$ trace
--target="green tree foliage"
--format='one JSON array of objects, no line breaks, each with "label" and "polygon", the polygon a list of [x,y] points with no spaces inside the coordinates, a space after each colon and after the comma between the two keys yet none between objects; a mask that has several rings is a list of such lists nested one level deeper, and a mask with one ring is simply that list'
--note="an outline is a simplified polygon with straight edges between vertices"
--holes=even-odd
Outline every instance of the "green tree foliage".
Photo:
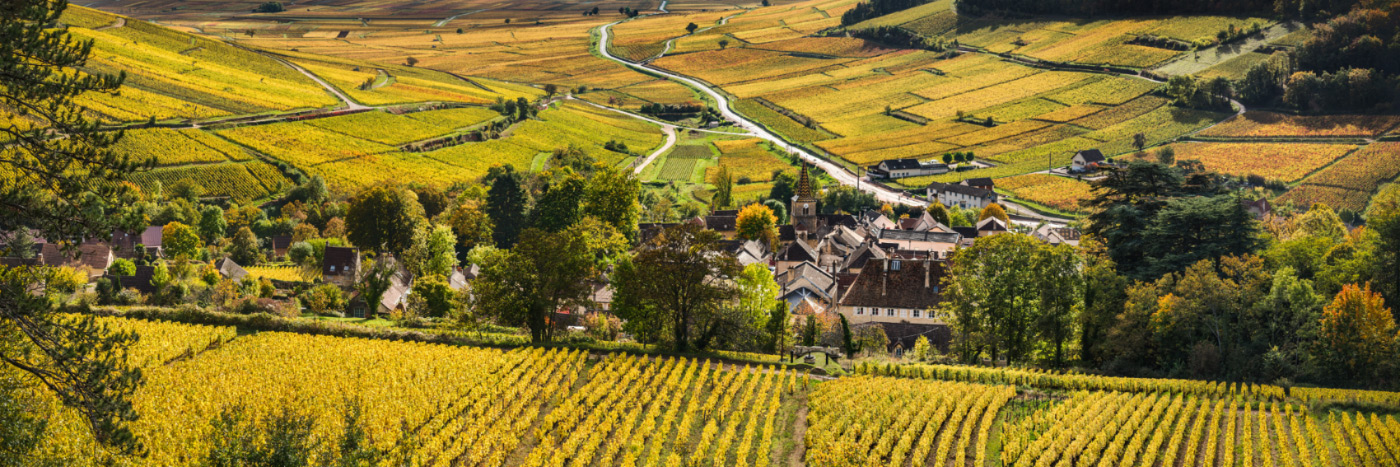
[{"label": "green tree foliage", "polygon": [[1009,217],[1000,204],[992,203],[982,209],[978,216],[978,222],[979,222],[985,219],[994,217],[1000,220],[1009,227],[1010,221]]},{"label": "green tree foliage", "polygon": [[776,201],[784,205],[790,203],[795,195],[795,190],[797,181],[795,177],[787,172],[780,171],[776,171],[772,177],[772,185],[767,199]]},{"label": "green tree foliage", "polygon": [[708,347],[726,323],[721,308],[736,294],[732,282],[724,278],[739,274],[739,266],[734,259],[722,253],[720,234],[689,224],[682,224],[665,230],[640,247],[632,260],[620,262],[613,276],[614,296],[614,312],[627,322],[627,329],[644,342],[665,342],[678,351],[702,350]]},{"label": "green tree foliage", "polygon": [[1230,105],[1229,99],[1232,95],[1233,91],[1228,79],[1221,77],[1208,80],[1201,79],[1186,75],[1179,75],[1171,78],[1163,92],[1173,99],[1173,103],[1178,106],[1209,110],[1230,110]]},{"label": "green tree foliage", "polygon": [[[340,315],[348,304],[346,298],[339,287],[329,284],[323,284],[307,291],[300,296],[301,301],[311,311],[320,315]],[[377,305],[377,301],[368,303],[372,307]]]},{"label": "green tree foliage", "polygon": [[733,205],[732,191],[734,183],[733,177],[729,170],[726,166],[720,165],[709,181],[715,186],[715,191],[710,205],[716,208],[723,208]]},{"label": "green tree foliage", "polygon": [[241,406],[225,407],[211,423],[212,429],[209,438],[210,448],[202,460],[202,465],[213,467],[272,466],[283,467],[296,467],[309,466],[318,445],[313,438],[314,417],[284,404],[279,411],[256,417],[251,410]]},{"label": "green tree foliage", "polygon": [[1047,246],[1026,235],[1005,234],[979,238],[972,247],[961,249],[951,257],[951,272],[944,280],[944,309],[953,314],[956,350],[963,361],[978,361],[984,353],[995,360],[1004,355],[1011,362],[1028,362],[1038,344],[1044,343],[1052,349],[1051,361],[1063,363],[1063,345],[1073,334],[1073,327],[1082,304],[1081,279],[1078,273],[1081,261],[1068,246]]},{"label": "green tree foliage", "polygon": [[488,191],[485,210],[493,225],[493,238],[497,248],[510,248],[527,224],[528,194],[524,185],[524,176],[516,171],[510,164],[497,167],[492,167],[485,180],[491,187]]},{"label": "green tree foliage", "polygon": [[1368,230],[1374,237],[1374,275],[1373,284],[1389,303],[1400,303],[1400,184],[1390,184],[1374,197],[1367,213]]},{"label": "green tree foliage", "polygon": [[170,257],[179,257],[194,258],[202,246],[199,236],[192,227],[178,222],[172,222],[162,227],[162,246]]},{"label": "green tree foliage", "polygon": [[688,34],[693,34],[698,27],[694,22],[687,24],[686,28],[685,28]]},{"label": "green tree foliage", "polygon": [[826,213],[839,213],[858,214],[868,209],[880,208],[880,204],[875,199],[874,194],[856,189],[847,185],[840,185],[827,190],[821,198],[821,212]]},{"label": "green tree foliage", "polygon": [[215,206],[207,206],[202,209],[199,224],[199,233],[206,243],[213,243],[226,235],[226,231],[228,224],[225,219],[223,210]]},{"label": "green tree foliage", "polygon": [[450,312],[458,307],[456,291],[452,290],[444,276],[435,274],[417,278],[414,282],[409,299],[409,307],[420,316],[436,318],[443,318],[448,316]]},{"label": "green tree foliage", "polygon": [[417,276],[430,276],[434,275],[446,277],[451,274],[458,263],[456,251],[457,240],[451,228],[443,225],[422,225],[414,235],[413,243],[403,256],[405,265],[410,272]]},{"label": "green tree foliage", "polygon": [[534,208],[531,212],[531,226],[547,232],[557,232],[575,224],[584,216],[581,201],[585,187],[585,182],[582,177],[571,175],[552,182],[546,182],[542,192],[537,196]]},{"label": "green tree foliage", "polygon": [[446,210],[450,203],[450,199],[442,190],[429,186],[421,186],[412,190],[415,194],[419,203],[423,208],[425,217],[429,219],[433,219]]},{"label": "green tree foliage", "polygon": [[[228,250],[232,259],[237,263],[241,265],[255,265],[261,262],[263,258],[263,253],[259,246],[258,239],[251,229],[245,226],[238,229],[233,238]],[[308,250],[311,247],[305,243],[298,243],[295,245],[305,245]],[[288,257],[292,256],[289,249]],[[294,260],[300,264],[302,262]]]},{"label": "green tree foliage", "polygon": [[952,219],[948,210],[941,202],[933,201],[927,206],[927,211],[934,220],[946,226],[952,226]]},{"label": "green tree foliage", "polygon": [[1103,241],[1107,255],[1119,267],[1119,272],[1132,279],[1151,280],[1171,271],[1178,271],[1200,259],[1251,252],[1256,245],[1257,225],[1234,196],[1222,196],[1223,190],[1213,174],[1184,174],[1181,169],[1145,162],[1134,162],[1125,170],[1112,172],[1094,185],[1094,197],[1084,203],[1095,209],[1083,231]]},{"label": "green tree foliage", "polygon": [[631,172],[610,167],[599,167],[591,175],[584,189],[583,202],[583,214],[607,224],[630,241],[635,241],[637,233],[637,225],[640,219],[640,205],[638,201],[641,191],[640,182]]},{"label": "green tree foliage", "polygon": [[391,287],[398,268],[392,257],[383,256],[376,260],[365,260],[362,265],[357,279],[355,288],[367,308],[367,313],[375,312],[387,290]]},{"label": "green tree foliage", "polygon": [[583,304],[591,291],[590,280],[596,279],[601,271],[598,267],[596,250],[590,247],[590,236],[584,229],[570,228],[553,233],[531,228],[522,233],[518,243],[511,250],[491,250],[480,259],[481,272],[473,284],[473,293],[476,299],[475,308],[489,313],[503,324],[528,326],[533,342],[547,342],[553,339],[553,313],[558,310]]},{"label": "green tree foliage", "polygon": [[115,276],[131,276],[135,274],[136,266],[130,260],[119,258],[117,258],[107,270],[108,274]]},{"label": "green tree foliage", "polygon": [[782,353],[791,343],[789,328],[789,323],[791,316],[786,302],[777,299],[771,306],[764,328],[767,335],[767,350],[771,352]]},{"label": "green tree foliage", "polygon": [[420,223],[424,222],[424,209],[417,201],[413,193],[398,187],[387,185],[376,185],[365,188],[350,199],[346,217],[347,237],[355,246],[372,252],[401,254],[412,246],[413,237]]},{"label": "green tree foliage", "polygon": [[459,258],[465,258],[466,254],[478,245],[493,245],[492,237],[493,225],[490,218],[483,209],[482,203],[477,200],[463,200],[452,210],[448,220],[448,224],[458,240],[457,251]]}]

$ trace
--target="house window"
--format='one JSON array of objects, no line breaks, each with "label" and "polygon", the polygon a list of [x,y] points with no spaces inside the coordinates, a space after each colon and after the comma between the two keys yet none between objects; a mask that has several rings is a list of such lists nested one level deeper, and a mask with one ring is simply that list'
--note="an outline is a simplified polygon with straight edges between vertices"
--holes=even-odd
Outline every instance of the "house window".
[{"label": "house window", "polygon": [[920,318],[920,310],[915,309],[915,310],[912,311],[912,316],[915,318]]},{"label": "house window", "polygon": [[330,271],[331,273],[335,273],[336,271],[336,267],[335,265],[331,265],[330,267]]},{"label": "house window", "polygon": [[890,308],[891,309],[887,309],[887,316],[892,317],[896,316],[895,311],[894,309]]},{"label": "house window", "polygon": [[863,308],[858,307],[855,314],[858,315],[863,315]]}]

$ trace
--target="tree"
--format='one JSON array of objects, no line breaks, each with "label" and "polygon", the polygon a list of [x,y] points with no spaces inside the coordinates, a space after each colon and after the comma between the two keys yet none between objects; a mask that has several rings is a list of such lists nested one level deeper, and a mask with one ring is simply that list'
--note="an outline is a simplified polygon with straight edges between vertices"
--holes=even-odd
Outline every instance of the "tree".
[{"label": "tree", "polygon": [[514,167],[508,164],[500,167],[493,167],[485,179],[491,187],[488,191],[485,210],[493,225],[493,238],[497,248],[510,248],[515,242],[520,233],[526,226],[528,195],[524,187],[523,175],[515,171]]},{"label": "tree", "polygon": [[1143,133],[1135,133],[1132,137],[1132,144],[1135,149],[1139,152],[1141,152],[1147,143],[1146,135]]},{"label": "tree", "polygon": [[715,191],[712,200],[711,205],[717,208],[721,208],[733,205],[732,193],[734,179],[726,166],[721,165],[716,170],[710,181],[715,187]]},{"label": "tree", "polygon": [[416,65],[420,61],[415,57],[411,57],[411,56],[406,59],[405,63],[408,67],[412,67]]},{"label": "tree", "polygon": [[547,97],[551,97],[556,94],[558,90],[558,85],[551,83],[545,85],[543,89]]},{"label": "tree", "polygon": [[1078,306],[1073,290],[1054,305],[1055,313],[1046,313],[1045,298],[1058,292],[1054,281],[1077,270],[1077,261],[1072,261],[1073,254],[1065,250],[1044,252],[1045,245],[1028,236],[1017,233],[978,238],[971,247],[958,250],[951,258],[949,275],[944,278],[943,307],[953,315],[956,349],[962,359],[968,362],[977,361],[985,351],[995,361],[1004,353],[1009,362],[1024,361],[1038,342],[1045,337],[1064,339],[1070,335],[1065,322],[1072,322],[1073,316],[1064,314]]},{"label": "tree", "polygon": [[473,292],[477,300],[476,308],[493,314],[502,323],[510,325],[525,325],[530,329],[533,342],[549,342],[554,335],[553,313],[564,308],[583,304],[592,289],[588,282],[597,276],[594,252],[589,246],[589,240],[582,229],[567,229],[552,233],[532,228],[521,234],[519,243],[512,250],[496,250],[485,256],[480,266],[481,271],[473,285]]},{"label": "tree", "polygon": [[108,274],[115,276],[131,276],[135,274],[136,266],[130,260],[119,258],[115,260],[107,270]]},{"label": "tree", "polygon": [[630,241],[635,241],[637,233],[637,224],[640,219],[640,205],[638,201],[641,191],[640,181],[629,171],[607,166],[595,169],[585,186],[583,200],[583,214],[597,219],[611,226]]},{"label": "tree", "polygon": [[1089,365],[1103,366],[1111,355],[1106,342],[1119,314],[1123,312],[1126,299],[1125,293],[1128,284],[1125,279],[1117,274],[1116,267],[1102,252],[1102,245],[1095,241],[1081,241],[1081,246],[1090,251],[1086,256],[1082,282],[1083,304],[1078,323],[1080,350],[1079,360]]},{"label": "tree", "polygon": [[781,300],[777,300],[772,305],[766,322],[764,328],[766,332],[768,340],[767,350],[776,353],[782,353],[790,344],[790,335],[788,326],[790,319],[790,315],[787,303]]},{"label": "tree", "polygon": [[854,356],[860,349],[853,340],[853,337],[848,320],[844,314],[838,314],[840,320],[841,334],[842,336],[843,350],[848,358],[854,357]]},{"label": "tree", "polygon": [[1157,151],[1156,155],[1158,163],[1167,166],[1173,165],[1175,162],[1175,149],[1171,146],[1163,146]]},{"label": "tree", "polygon": [[421,186],[412,190],[416,196],[417,200],[424,210],[424,217],[430,219],[435,219],[438,215],[446,210],[451,201],[443,191],[429,186]]},{"label": "tree", "polygon": [[1082,261],[1072,246],[1063,244],[1054,246],[1043,246],[1037,250],[1030,265],[1035,271],[1036,284],[1040,293],[1038,301],[1039,311],[1036,321],[1036,331],[1044,342],[1052,348],[1051,363],[1057,367],[1066,366],[1065,347],[1074,334],[1074,330],[1082,304],[1084,284],[1081,273]]},{"label": "tree", "polygon": [[1400,185],[1389,184],[1373,197],[1367,214],[1368,230],[1374,232],[1374,267],[1375,273],[1374,278],[1376,287],[1381,294],[1392,303],[1400,302]]},{"label": "tree", "polygon": [[[240,228],[235,234],[229,249],[230,256],[237,263],[241,265],[255,265],[261,262],[263,255],[258,243],[258,239],[249,227],[244,227]],[[304,243],[298,243],[304,245]]]},{"label": "tree", "polygon": [[[302,294],[300,300],[314,313],[321,315],[341,314],[346,306],[346,299],[340,288],[331,284],[324,284],[313,288]],[[371,302],[370,306],[377,305],[377,302]]]},{"label": "tree", "polygon": [[927,211],[934,220],[946,226],[952,226],[952,220],[948,210],[941,202],[935,201],[930,202],[927,208]]},{"label": "tree", "polygon": [[333,217],[326,222],[326,227],[321,231],[320,238],[335,239],[343,238],[346,234],[346,230],[345,221],[339,217]]},{"label": "tree", "polygon": [[281,2],[269,1],[270,2],[265,2],[259,5],[254,11],[260,13],[276,13],[285,11],[285,8]]},{"label": "tree", "polygon": [[1341,241],[1348,231],[1345,224],[1330,206],[1320,203],[1316,203],[1307,212],[1292,219],[1293,229],[1291,238],[1306,237],[1319,237],[1328,239],[1334,242]]},{"label": "tree", "polygon": [[450,227],[441,225],[422,225],[415,233],[412,246],[404,253],[404,257],[406,268],[416,276],[449,276],[458,263],[456,251],[457,240]]},{"label": "tree", "polygon": [[374,313],[382,300],[383,296],[392,285],[394,277],[397,273],[397,265],[391,257],[381,256],[378,260],[365,260],[360,270],[355,287],[370,313]]},{"label": "tree", "polygon": [[770,315],[773,311],[775,304],[787,305],[780,300],[781,290],[775,281],[772,273],[764,263],[754,263],[744,268],[735,279],[736,302],[734,306],[740,318],[748,320],[745,324],[755,329],[764,329]]},{"label": "tree", "polygon": [[216,206],[206,206],[201,212],[201,216],[199,224],[199,233],[207,243],[212,243],[219,239],[224,237],[228,225],[224,217],[224,211]]},{"label": "tree", "polygon": [[800,338],[800,342],[802,346],[813,346],[817,345],[821,333],[819,325],[815,316],[810,314],[805,316]]},{"label": "tree", "polygon": [[743,208],[739,213],[736,220],[736,235],[743,239],[760,241],[772,248],[777,241],[777,218],[770,207],[760,204],[752,204]]},{"label": "tree", "polygon": [[585,189],[585,181],[577,175],[571,175],[551,183],[547,182],[542,191],[536,198],[535,208],[531,211],[531,226],[551,233],[560,231],[576,224],[583,217],[583,207],[581,203]]},{"label": "tree", "polygon": [[721,50],[725,49],[729,45],[729,41],[726,39],[721,39],[718,43],[719,46]]},{"label": "tree", "polygon": [[382,184],[364,188],[349,200],[349,207],[346,214],[347,237],[356,246],[372,252],[401,254],[412,245],[413,236],[424,219],[424,209],[418,202],[415,195],[399,187]]},{"label": "tree", "polygon": [[482,208],[482,202],[475,200],[463,200],[452,211],[448,219],[448,224],[458,240],[457,253],[459,258],[465,258],[466,254],[478,245],[492,245],[492,237],[493,225],[490,218]]},{"label": "tree", "polygon": [[795,194],[795,188],[797,181],[795,177],[787,172],[779,171],[775,171],[772,177],[772,186],[767,199],[776,201],[785,205],[791,202]]},{"label": "tree", "polygon": [[188,258],[194,258],[202,245],[199,237],[191,227],[178,222],[172,222],[162,227],[162,246],[170,256],[175,257],[184,256]]},{"label": "tree", "polygon": [[706,349],[724,324],[719,308],[736,294],[732,284],[727,278],[735,276],[739,271],[738,262],[723,253],[718,233],[688,223],[666,229],[642,246],[631,260],[620,262],[614,274],[614,312],[642,337],[653,341],[668,337],[672,346],[678,351],[701,350]]},{"label": "tree", "polygon": [[698,27],[699,26],[694,23],[693,22],[688,24],[685,28],[688,34],[693,34]]},{"label": "tree", "polygon": [[415,279],[409,299],[409,307],[420,316],[439,318],[447,317],[451,311],[457,307],[457,294],[449,285],[446,278],[442,275],[432,274]]},{"label": "tree", "polygon": [[1358,379],[1375,381],[1381,374],[1380,368],[1392,359],[1396,336],[1395,322],[1390,310],[1385,307],[1383,298],[1371,290],[1370,284],[1360,287],[1353,283],[1344,287],[1334,300],[1323,309],[1320,331],[1320,354],[1327,363],[1334,377],[1341,381]]},{"label": "tree", "polygon": [[932,348],[928,340],[925,336],[921,335],[917,339],[912,350],[912,355],[916,361],[927,361],[932,355]]},{"label": "tree", "polygon": [[990,203],[980,211],[978,218],[979,222],[990,217],[994,217],[1000,220],[1005,224],[1010,225],[1010,218],[1000,204],[994,203]]},{"label": "tree", "polygon": [[314,225],[306,222],[299,223],[292,230],[292,242],[303,242],[319,238],[320,232]]}]

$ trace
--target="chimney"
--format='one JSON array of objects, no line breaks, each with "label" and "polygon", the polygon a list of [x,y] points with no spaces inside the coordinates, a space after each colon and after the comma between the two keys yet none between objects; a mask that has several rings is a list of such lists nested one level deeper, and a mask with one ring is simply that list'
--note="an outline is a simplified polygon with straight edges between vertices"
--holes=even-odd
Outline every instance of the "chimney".
[{"label": "chimney", "polygon": [[925,261],[925,281],[924,286],[926,289],[930,287],[930,272],[932,265],[932,260],[931,258]]},{"label": "chimney", "polygon": [[889,269],[889,258],[885,258],[883,262],[884,266],[884,273],[882,276],[882,291],[881,295],[885,297],[887,290],[887,284]]}]

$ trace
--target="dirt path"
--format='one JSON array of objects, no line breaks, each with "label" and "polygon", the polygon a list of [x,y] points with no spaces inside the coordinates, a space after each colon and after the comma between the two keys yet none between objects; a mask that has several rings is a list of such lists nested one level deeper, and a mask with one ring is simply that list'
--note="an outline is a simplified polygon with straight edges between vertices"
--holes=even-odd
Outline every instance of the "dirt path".
[{"label": "dirt path", "polygon": [[805,465],[805,432],[807,429],[807,418],[809,409],[805,400],[799,406],[795,417],[793,433],[793,438],[795,446],[788,459],[787,465],[792,466],[801,466]]},{"label": "dirt path", "polygon": [[1156,68],[1155,71],[1172,76],[1192,74],[1196,73],[1223,62],[1254,51],[1302,27],[1296,23],[1288,22],[1279,24],[1263,29],[1261,36],[1252,36],[1240,41],[1208,48],[1193,54],[1187,53],[1178,58]]},{"label": "dirt path", "polygon": [[672,125],[663,125],[662,128],[665,133],[667,138],[664,144],[658,149],[635,165],[634,174],[639,174],[658,157],[665,152],[673,147],[677,141],[677,134],[676,127]]},{"label": "dirt path", "polygon": [[126,24],[126,18],[118,16],[116,21],[109,25],[98,27],[96,30],[100,31],[103,30],[115,29],[124,27]]}]

